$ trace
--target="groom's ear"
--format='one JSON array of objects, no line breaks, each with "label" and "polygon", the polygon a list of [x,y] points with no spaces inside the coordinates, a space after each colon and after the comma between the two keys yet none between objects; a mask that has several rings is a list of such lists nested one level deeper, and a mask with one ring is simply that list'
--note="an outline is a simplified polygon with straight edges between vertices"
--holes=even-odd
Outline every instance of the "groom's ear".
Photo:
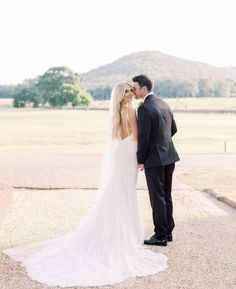
[{"label": "groom's ear", "polygon": [[143,88],[145,92],[145,93],[149,93],[148,92],[147,86],[143,86]]}]

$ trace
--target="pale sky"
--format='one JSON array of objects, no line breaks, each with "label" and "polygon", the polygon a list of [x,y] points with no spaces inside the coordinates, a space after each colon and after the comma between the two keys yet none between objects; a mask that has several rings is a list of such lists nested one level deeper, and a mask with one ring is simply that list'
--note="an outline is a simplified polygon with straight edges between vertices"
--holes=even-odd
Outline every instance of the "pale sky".
[{"label": "pale sky", "polygon": [[90,70],[109,63],[125,55],[135,52],[146,50],[155,50],[175,56],[207,63],[217,66],[236,66],[236,0],[0,0],[0,84],[19,83],[26,78],[32,78],[44,73],[49,68],[55,66],[66,66],[79,73],[86,72]]}]

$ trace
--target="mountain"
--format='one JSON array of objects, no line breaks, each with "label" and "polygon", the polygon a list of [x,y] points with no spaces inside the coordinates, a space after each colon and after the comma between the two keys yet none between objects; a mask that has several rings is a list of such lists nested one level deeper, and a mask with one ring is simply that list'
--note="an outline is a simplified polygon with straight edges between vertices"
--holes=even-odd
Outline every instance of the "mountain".
[{"label": "mountain", "polygon": [[155,80],[164,80],[168,79],[178,81],[197,81],[200,79],[223,80],[231,80],[236,81],[236,67],[224,67],[220,68],[205,63],[183,59],[175,56],[168,55],[158,51],[141,51],[143,52],[138,52],[127,55],[109,64],[99,67],[88,72],[83,75],[84,84],[86,88],[94,88],[100,86],[113,86],[117,83],[124,80],[130,80],[134,75],[143,74],[147,74]]}]

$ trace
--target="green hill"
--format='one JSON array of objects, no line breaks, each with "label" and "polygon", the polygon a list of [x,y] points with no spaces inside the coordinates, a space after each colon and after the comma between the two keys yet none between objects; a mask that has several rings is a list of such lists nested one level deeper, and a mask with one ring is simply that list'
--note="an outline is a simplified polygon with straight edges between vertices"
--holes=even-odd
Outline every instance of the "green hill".
[{"label": "green hill", "polygon": [[111,87],[119,81],[130,80],[132,76],[139,74],[147,74],[153,78],[153,79],[162,81],[165,80],[178,81],[176,82],[184,81],[197,82],[201,79],[207,79],[213,81],[220,80],[224,82],[230,80],[236,82],[236,67],[229,67],[221,68],[200,62],[192,61],[172,56],[156,51],[144,51],[142,52],[137,52],[123,57],[109,64],[99,67],[88,72],[83,75],[84,83],[86,88],[90,89],[101,86],[105,87],[107,86]]}]

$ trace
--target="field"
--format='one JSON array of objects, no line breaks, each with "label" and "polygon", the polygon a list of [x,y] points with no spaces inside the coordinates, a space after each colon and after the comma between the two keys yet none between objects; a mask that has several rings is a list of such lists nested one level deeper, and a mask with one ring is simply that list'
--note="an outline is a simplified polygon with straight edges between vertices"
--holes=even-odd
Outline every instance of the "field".
[{"label": "field", "polygon": [[[59,110],[5,109],[0,112],[0,154],[38,154],[102,154],[104,146],[107,123],[108,112],[102,110],[98,111],[88,110]],[[175,118],[178,125],[178,132],[174,138],[174,142],[179,153],[205,153],[210,154],[219,153],[223,153],[225,149],[225,143],[227,153],[236,153],[236,114],[204,114],[182,113],[175,113]],[[236,190],[234,184],[236,173],[235,167],[215,168],[210,167],[208,168],[192,168],[178,172],[181,180],[193,187],[199,189],[211,187],[218,190],[235,199],[236,199]]]},{"label": "field", "polygon": [[9,98],[0,98],[0,109],[8,108],[12,107],[13,99]]},{"label": "field", "polygon": [[80,153],[82,154],[101,153],[104,142],[106,117],[107,112],[101,111],[89,111],[67,110],[23,110],[5,110],[0,113],[0,153]]},{"label": "field", "polygon": [[[205,98],[165,98],[165,101],[168,102],[172,109],[226,109],[224,110],[232,109],[236,109],[236,98],[209,98],[203,97]],[[109,106],[109,101],[97,101],[91,103],[91,107],[94,107],[99,108],[104,107],[108,108]],[[138,104],[137,100],[135,102]]]},{"label": "field", "polygon": [[176,145],[177,149],[182,153],[224,153],[225,151],[228,153],[236,153],[236,114],[201,114],[175,113],[175,117],[178,127],[178,132],[174,138]]},{"label": "field", "polygon": [[[108,111],[72,110],[21,110],[2,110],[0,114],[0,153],[59,153],[96,154],[101,154],[104,146],[107,118]],[[175,143],[177,148],[180,153],[223,153],[226,145],[226,149],[227,153],[236,153],[236,114],[203,114],[181,113],[175,113],[176,121],[178,125],[178,132],[174,138]]]},{"label": "field", "polygon": [[[173,109],[227,109],[236,109],[236,98],[209,98],[203,97],[205,98],[171,98],[165,99],[170,105]],[[108,108],[109,106],[109,101],[95,101],[90,104],[91,109],[92,108]],[[6,108],[10,108],[12,105],[13,100],[11,99],[4,99],[0,98],[0,109]]]},{"label": "field", "polygon": [[236,109],[236,98],[175,98],[168,98],[170,99],[166,99],[166,100],[170,105],[173,109],[227,109]]}]

